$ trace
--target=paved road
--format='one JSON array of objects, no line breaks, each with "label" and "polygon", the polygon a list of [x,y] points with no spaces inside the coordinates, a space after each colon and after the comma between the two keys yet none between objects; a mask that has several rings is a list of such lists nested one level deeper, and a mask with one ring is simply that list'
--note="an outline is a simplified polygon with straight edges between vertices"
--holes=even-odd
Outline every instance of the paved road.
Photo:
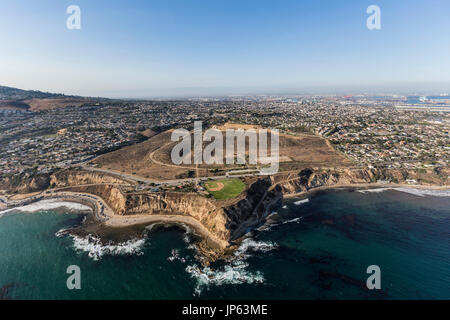
[{"label": "paved road", "polygon": [[203,177],[193,178],[177,179],[160,181],[151,179],[149,179],[138,176],[122,173],[116,171],[105,169],[95,168],[82,165],[78,167],[80,167],[84,170],[94,172],[98,172],[116,176],[123,179],[139,183],[160,185],[169,186],[175,186],[186,183],[190,182],[197,183],[197,182],[209,180],[209,179],[216,180],[226,179],[231,177],[235,178],[255,176],[259,174],[245,174],[228,176],[228,175],[219,176]]}]

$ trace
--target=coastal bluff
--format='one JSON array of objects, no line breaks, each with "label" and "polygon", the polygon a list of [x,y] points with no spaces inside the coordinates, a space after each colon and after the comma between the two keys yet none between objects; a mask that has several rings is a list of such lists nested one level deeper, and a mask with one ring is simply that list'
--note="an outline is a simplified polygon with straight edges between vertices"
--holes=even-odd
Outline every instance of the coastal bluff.
[{"label": "coastal bluff", "polygon": [[[80,169],[60,171],[49,176],[47,186],[40,192],[56,194],[60,192],[73,192],[93,195],[101,198],[113,212],[113,216],[133,222],[145,221],[145,217],[172,217],[171,221],[178,216],[186,218],[181,223],[189,224],[189,220],[197,222],[222,243],[226,243],[231,246],[249,231],[263,224],[268,214],[282,203],[284,197],[295,195],[301,195],[311,191],[326,188],[353,186],[367,186],[392,183],[404,184],[408,181],[418,181],[421,185],[444,186],[448,185],[448,172],[427,174],[428,180],[423,180],[419,172],[405,170],[371,169],[324,169],[306,168],[297,172],[286,172],[271,176],[249,177],[244,179],[246,186],[245,190],[234,199],[218,200],[204,194],[193,192],[169,191],[156,192],[138,191],[133,183],[108,174],[96,172],[88,172]],[[32,185],[23,184],[15,187],[15,192],[19,193],[24,190],[36,190],[35,182],[31,181]],[[223,251],[227,248],[223,245],[218,251]]]}]

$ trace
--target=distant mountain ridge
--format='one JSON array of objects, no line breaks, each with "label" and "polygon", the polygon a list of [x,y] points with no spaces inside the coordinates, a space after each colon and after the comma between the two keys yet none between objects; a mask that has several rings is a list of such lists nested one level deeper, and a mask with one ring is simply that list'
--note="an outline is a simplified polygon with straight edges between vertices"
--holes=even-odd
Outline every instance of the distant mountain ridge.
[{"label": "distant mountain ridge", "polygon": [[92,103],[101,103],[106,101],[110,101],[110,99],[104,98],[97,98],[77,96],[46,92],[35,90],[26,90],[4,86],[0,86],[0,110],[18,110],[35,111],[59,108],[70,106],[79,106]]},{"label": "distant mountain ridge", "polygon": [[35,90],[26,90],[10,87],[4,86],[0,86],[0,100],[20,100],[32,99],[57,98],[83,98],[79,96],[73,96],[62,94],[58,94],[46,92]]}]

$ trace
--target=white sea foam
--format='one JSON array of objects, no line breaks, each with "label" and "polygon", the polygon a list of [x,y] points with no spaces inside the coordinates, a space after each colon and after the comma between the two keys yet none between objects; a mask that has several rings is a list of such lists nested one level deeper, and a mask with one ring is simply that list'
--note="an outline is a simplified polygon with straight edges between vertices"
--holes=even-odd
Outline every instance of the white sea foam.
[{"label": "white sea foam", "polygon": [[169,222],[171,223],[163,222],[158,222],[154,223],[151,223],[153,224],[147,226],[146,229],[149,232],[151,232],[160,226],[168,227],[169,226],[174,226],[181,227],[185,232],[182,238],[184,242],[188,245],[191,245],[192,241],[191,240],[191,235],[195,235],[195,234],[194,230],[190,228],[187,224],[183,223],[178,223],[180,222],[175,223]]},{"label": "white sea foam", "polygon": [[401,187],[397,188],[394,188],[394,190],[412,194],[419,196],[428,196],[445,197],[449,197],[450,195],[450,189],[445,190],[425,189],[418,189],[412,188]]},{"label": "white sea foam", "polygon": [[145,243],[145,239],[135,239],[129,240],[125,242],[114,244],[110,243],[106,244],[103,244],[100,239],[92,235],[89,235],[85,238],[74,235],[70,235],[73,240],[73,245],[76,251],[83,252],[87,252],[89,257],[90,257],[94,260],[99,260],[105,255],[141,255],[143,254],[142,250]]},{"label": "white sea foam", "polygon": [[[272,229],[274,227],[284,224],[292,223],[294,222],[298,223],[305,217],[299,217],[288,220],[285,220],[277,223],[272,221],[273,220],[268,221],[257,229],[257,230],[261,232],[264,231],[268,231]],[[277,221],[279,221],[278,219]]]},{"label": "white sea foam", "polygon": [[272,226],[277,225],[278,225],[275,221],[279,220],[276,217],[278,216],[278,212],[275,212],[275,211],[271,213],[266,217],[266,222],[262,225],[257,228],[256,230],[261,231],[265,231],[270,230]]},{"label": "white sea foam", "polygon": [[51,210],[62,208],[66,208],[71,211],[91,211],[92,209],[85,205],[79,203],[67,201],[63,201],[56,199],[50,199],[46,200],[43,200],[23,206],[9,209],[0,212],[0,216],[8,212],[15,211],[25,212],[29,213],[38,211]]},{"label": "white sea foam", "polygon": [[261,252],[267,252],[277,248],[277,244],[269,241],[267,242],[260,241],[256,241],[250,238],[248,238],[243,240],[238,248],[233,254],[237,257],[246,258],[250,256],[248,251]]},{"label": "white sea foam", "polygon": [[178,249],[173,249],[171,252],[171,257],[170,255],[167,259],[172,262],[176,260],[178,260],[185,264],[186,260],[186,259],[182,257],[180,257],[180,254]]},{"label": "white sea foam", "polygon": [[308,203],[309,201],[309,199],[307,198],[305,199],[304,199],[294,202],[295,205],[299,205],[304,203]]},{"label": "white sea foam", "polygon": [[274,211],[270,213],[266,218],[268,218],[272,216],[274,216],[278,214],[278,212]]},{"label": "white sea foam", "polygon": [[281,222],[284,224],[295,222],[297,222],[297,223],[301,221],[303,218],[304,217],[297,217],[299,218],[290,219],[292,220],[288,220]]},{"label": "white sea foam", "polygon": [[279,224],[275,224],[271,223],[271,224],[266,223],[256,229],[257,230],[261,232],[264,231],[268,231],[272,229],[272,227],[277,225]]},{"label": "white sea foam", "polygon": [[357,190],[357,192],[362,193],[378,193],[383,192],[392,188],[375,188],[373,189],[365,189]]},{"label": "white sea foam", "polygon": [[185,243],[187,244],[191,244],[191,240],[188,233],[185,233],[182,238]]},{"label": "white sea foam", "polygon": [[449,189],[445,190],[429,189],[422,189],[403,187],[396,187],[394,188],[379,188],[371,189],[357,190],[358,192],[363,193],[376,193],[383,192],[389,190],[395,190],[401,192],[412,194],[418,196],[428,196],[445,197],[449,197],[450,195],[450,191]]},{"label": "white sea foam", "polygon": [[252,272],[247,269],[249,265],[245,260],[250,257],[249,251],[258,252],[267,252],[276,248],[278,246],[271,242],[256,241],[252,239],[248,238],[241,242],[241,244],[234,254],[235,258],[230,261],[230,263],[216,270],[212,269],[209,267],[201,267],[197,265],[190,265],[186,267],[186,270],[197,282],[195,289],[195,294],[200,295],[203,289],[213,285],[219,286],[229,284],[242,284],[246,283],[250,284],[257,283],[263,283],[265,280],[261,271],[256,271]]},{"label": "white sea foam", "polygon": [[200,268],[196,265],[188,265],[185,270],[198,282],[195,288],[195,294],[200,295],[203,289],[212,285],[220,286],[225,284],[262,283],[264,282],[263,274],[259,271],[251,272],[246,269],[248,266],[247,262],[237,260],[228,265],[224,266],[223,270],[214,270],[208,267]]},{"label": "white sea foam", "polygon": [[65,228],[61,229],[55,233],[55,236],[59,238],[61,238],[67,235],[67,233],[69,229],[68,228]]}]

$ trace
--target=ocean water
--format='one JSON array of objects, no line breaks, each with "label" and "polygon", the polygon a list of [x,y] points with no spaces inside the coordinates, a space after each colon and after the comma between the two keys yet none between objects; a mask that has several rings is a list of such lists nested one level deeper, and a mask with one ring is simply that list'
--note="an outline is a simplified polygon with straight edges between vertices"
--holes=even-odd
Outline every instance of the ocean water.
[{"label": "ocean water", "polygon": [[[9,212],[0,217],[0,289],[0,298],[25,299],[450,299],[450,198],[448,192],[427,192],[405,189],[364,191],[350,190],[332,190],[315,193],[306,199],[291,199],[270,215],[269,222],[255,231],[241,244],[232,261],[216,263],[209,268],[203,268],[197,260],[192,235],[177,227],[158,229],[145,237],[117,244],[103,245],[96,238],[85,239],[65,235],[60,231],[79,224],[84,217],[69,210],[65,213],[40,209],[36,212]],[[381,290],[368,290],[365,284],[368,276],[366,270],[369,265],[378,265],[381,270]],[[66,285],[68,265],[78,265],[81,270],[81,290],[68,290]]]}]

